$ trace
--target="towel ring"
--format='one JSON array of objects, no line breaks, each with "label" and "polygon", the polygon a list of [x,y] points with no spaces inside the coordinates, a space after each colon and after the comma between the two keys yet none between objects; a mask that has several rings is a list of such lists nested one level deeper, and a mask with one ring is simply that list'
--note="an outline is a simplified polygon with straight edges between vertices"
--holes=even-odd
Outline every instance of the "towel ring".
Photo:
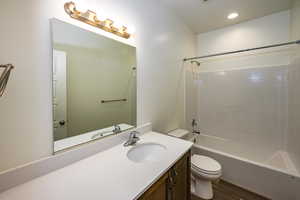
[{"label": "towel ring", "polygon": [[11,71],[14,67],[14,66],[10,64],[5,64],[7,65],[0,65],[0,68],[4,68],[4,70],[1,75],[0,78],[0,97],[2,97],[6,88],[10,75]]}]

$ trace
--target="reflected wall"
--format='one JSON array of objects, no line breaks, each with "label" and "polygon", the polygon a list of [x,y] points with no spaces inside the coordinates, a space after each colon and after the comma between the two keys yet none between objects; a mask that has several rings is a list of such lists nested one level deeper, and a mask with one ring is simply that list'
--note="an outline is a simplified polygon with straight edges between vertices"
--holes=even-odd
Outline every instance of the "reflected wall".
[{"label": "reflected wall", "polygon": [[[137,67],[136,60],[136,48],[131,46],[83,29],[56,19],[51,20],[53,41],[53,112],[54,140],[56,141],[82,134],[86,134],[93,131],[98,131],[102,133],[92,133],[92,139],[100,138],[109,135],[103,129],[118,125],[121,131],[123,131],[136,126],[136,71]],[[65,148],[73,145],[69,144]],[[54,147],[58,146],[55,143]],[[111,134],[119,132],[112,132]]]}]

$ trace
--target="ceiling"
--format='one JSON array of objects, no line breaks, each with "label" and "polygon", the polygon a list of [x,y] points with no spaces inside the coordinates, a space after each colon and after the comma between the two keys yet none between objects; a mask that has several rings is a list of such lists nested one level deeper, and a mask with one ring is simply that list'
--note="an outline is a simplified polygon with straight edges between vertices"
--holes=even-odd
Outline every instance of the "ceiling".
[{"label": "ceiling", "polygon": [[[289,9],[292,3],[291,0],[207,0],[206,2],[202,0],[161,0],[165,5],[173,10],[178,16],[182,18],[185,23],[196,33],[201,33],[210,31],[219,28],[249,20],[261,17],[277,12]],[[228,20],[227,15],[232,12],[238,12],[240,16],[233,20]]]}]

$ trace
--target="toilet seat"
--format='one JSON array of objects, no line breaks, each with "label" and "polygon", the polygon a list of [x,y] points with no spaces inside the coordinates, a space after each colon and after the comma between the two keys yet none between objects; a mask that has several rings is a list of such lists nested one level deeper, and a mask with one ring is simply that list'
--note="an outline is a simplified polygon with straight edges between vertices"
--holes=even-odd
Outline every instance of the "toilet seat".
[{"label": "toilet seat", "polygon": [[199,172],[202,173],[210,175],[217,175],[221,173],[221,165],[215,160],[209,157],[200,155],[193,155],[191,159],[191,165],[194,170]]},{"label": "toilet seat", "polygon": [[199,169],[196,167],[193,166],[192,165],[191,170],[197,174],[199,176],[204,177],[208,177],[209,179],[212,178],[221,176],[222,172],[220,171],[213,172],[209,172]]}]

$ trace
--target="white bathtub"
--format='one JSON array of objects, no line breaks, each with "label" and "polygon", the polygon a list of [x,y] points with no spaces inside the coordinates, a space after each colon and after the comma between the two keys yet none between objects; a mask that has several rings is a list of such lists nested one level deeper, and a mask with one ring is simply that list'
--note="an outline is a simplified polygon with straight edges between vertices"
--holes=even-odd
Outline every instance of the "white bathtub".
[{"label": "white bathtub", "polygon": [[276,151],[272,151],[268,149],[264,149],[255,145],[251,146],[237,142],[201,134],[195,137],[195,143],[193,149],[193,153],[196,153],[209,156],[217,160],[221,163],[223,170],[223,174],[222,179],[274,200],[300,200],[300,174],[295,168],[289,157],[288,153],[280,150]]}]

